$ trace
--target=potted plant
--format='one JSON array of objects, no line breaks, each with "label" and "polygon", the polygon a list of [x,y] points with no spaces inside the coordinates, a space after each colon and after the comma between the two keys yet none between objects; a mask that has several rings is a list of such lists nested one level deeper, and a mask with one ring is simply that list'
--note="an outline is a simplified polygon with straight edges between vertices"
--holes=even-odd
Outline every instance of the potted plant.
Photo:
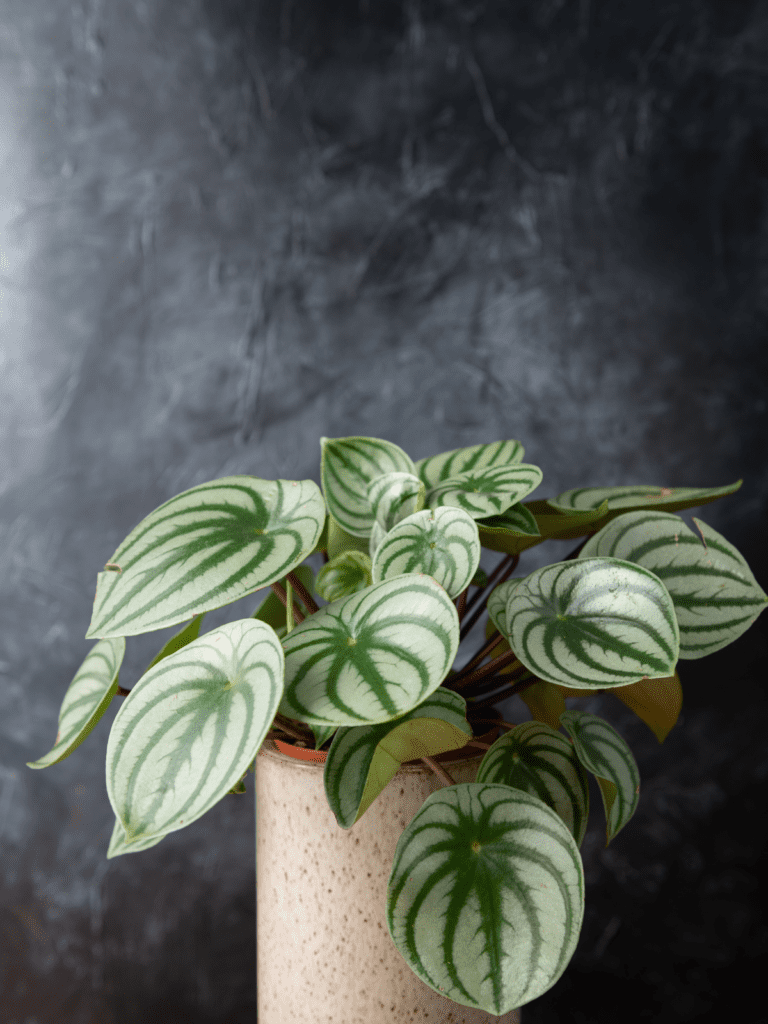
[{"label": "potted plant", "polygon": [[[677,660],[698,659],[731,643],[753,623],[768,601],[741,554],[715,530],[694,518],[695,532],[675,513],[735,492],[742,483],[707,489],[636,486],[578,488],[546,500],[529,500],[543,478],[516,440],[476,445],[413,461],[399,446],[378,438],[321,439],[321,488],[313,482],[229,476],[194,487],[161,504],[132,530],[99,574],[88,637],[97,640],[66,691],[53,750],[28,766],[39,769],[63,760],[85,739],[116,695],[125,697],[108,736],[105,779],[116,822],[107,857],[146,849],[200,817],[227,793],[244,792],[247,773],[276,751],[312,756],[336,834],[351,838],[386,796],[396,801],[409,767],[428,772],[431,793],[397,824],[393,861],[383,865],[387,887],[374,922],[407,977],[453,1012],[437,1019],[477,1020],[508,1015],[555,984],[575,952],[584,912],[584,877],[579,849],[587,824],[590,772],[598,782],[606,812],[606,845],[631,818],[639,801],[639,773],[630,748],[608,721],[565,705],[565,698],[611,690],[663,740],[677,719],[682,699]],[[129,691],[118,684],[126,637],[184,623]],[[580,541],[565,560],[513,578],[521,552],[551,538]],[[201,634],[204,614],[268,586],[273,590],[252,615]],[[487,609],[486,642],[463,665],[453,665],[460,643]],[[518,693],[532,713],[530,722],[504,723],[494,705]],[[286,989],[331,967],[282,964]],[[308,906],[306,917],[346,918],[351,905]],[[505,555],[492,573],[480,569],[482,548]],[[282,884],[300,893],[310,846],[304,845],[304,866]],[[303,843],[304,808],[296,807],[294,841]],[[315,579],[306,559],[320,551],[326,560]],[[360,973],[375,978],[378,963],[366,961],[359,949]],[[381,1020],[396,1019],[383,999]],[[328,1017],[341,1023],[348,1007]],[[259,934],[260,949],[275,937]]]}]

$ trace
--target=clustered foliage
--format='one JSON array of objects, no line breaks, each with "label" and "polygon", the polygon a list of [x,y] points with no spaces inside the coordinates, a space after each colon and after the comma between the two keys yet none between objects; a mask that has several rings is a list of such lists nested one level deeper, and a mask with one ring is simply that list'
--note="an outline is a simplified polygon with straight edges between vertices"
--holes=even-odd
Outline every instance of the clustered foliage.
[{"label": "clustered foliage", "polygon": [[[64,696],[55,746],[30,768],[43,768],[64,759],[85,739],[117,693],[126,697],[113,722],[107,746],[107,792],[116,817],[108,858],[145,849],[198,818],[228,792],[244,792],[244,779],[266,737],[327,750],[323,777],[328,802],[341,828],[353,827],[405,761],[424,759],[446,784],[427,799],[400,837],[388,885],[386,914],[390,936],[408,965],[425,983],[457,1003],[500,1015],[535,998],[556,983],[576,949],[584,911],[584,877],[580,853],[589,811],[588,772],[597,779],[605,809],[606,845],[631,818],[639,802],[640,774],[630,748],[608,721],[565,706],[565,698],[611,689],[664,741],[683,703],[676,662],[703,657],[730,644],[752,624],[768,601],[740,553],[716,531],[694,518],[697,534],[675,513],[737,491],[741,481],[722,488],[596,487],[575,489],[546,500],[526,500],[543,478],[516,440],[477,445],[413,462],[397,444],[373,438],[322,439],[321,483],[229,476],[192,488],[165,502],[134,528],[99,574],[88,638],[97,639]],[[118,685],[127,637],[185,622],[129,691]],[[568,559],[513,578],[521,552],[549,538],[581,540]],[[271,585],[271,592],[251,616],[199,634],[205,614]],[[484,754],[473,783],[456,784],[432,757],[468,747]],[[487,608],[486,643],[464,666],[453,666],[460,643]],[[518,692],[532,714],[523,724],[504,723],[493,705]],[[490,575],[479,566],[483,548],[505,555]],[[306,560],[319,551],[326,559],[316,578]],[[492,727],[501,735],[490,745],[476,739]]]}]

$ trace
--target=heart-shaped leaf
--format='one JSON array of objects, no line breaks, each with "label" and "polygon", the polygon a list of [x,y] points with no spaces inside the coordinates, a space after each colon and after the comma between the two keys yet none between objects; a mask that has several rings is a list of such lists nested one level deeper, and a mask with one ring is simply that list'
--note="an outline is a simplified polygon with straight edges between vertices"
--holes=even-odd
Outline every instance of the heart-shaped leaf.
[{"label": "heart-shaped leaf", "polygon": [[460,473],[478,471],[488,467],[503,466],[521,462],[524,454],[524,447],[516,439],[485,444],[481,444],[453,450],[419,460],[415,463],[415,470],[428,489]]},{"label": "heart-shaped leaf", "polygon": [[578,846],[562,819],[540,799],[508,785],[473,782],[447,786],[430,795],[400,836],[387,889],[387,926],[394,943],[413,972],[429,987],[460,1005],[476,1007],[498,1017],[541,996],[558,981],[576,949],[584,914],[584,873]]},{"label": "heart-shaped leaf", "polygon": [[556,730],[542,723],[529,721],[516,726],[497,739],[485,755],[478,770],[475,782],[502,783],[520,789],[537,797],[555,811],[568,827],[576,842],[580,847],[586,831],[589,811],[589,794],[588,777],[574,751],[572,744]]},{"label": "heart-shaped leaf", "polygon": [[660,578],[672,597],[680,632],[680,658],[689,660],[701,658],[727,646],[744,633],[766,607],[768,596],[759,585],[741,553],[719,533],[699,520],[693,518],[701,534],[697,536],[679,516],[658,512],[630,512],[616,517],[587,542],[579,557],[613,556],[644,566]]},{"label": "heart-shaped leaf", "polygon": [[395,775],[403,762],[462,748],[473,733],[466,719],[466,704],[461,695],[441,687],[419,705],[398,719],[374,725],[339,729],[330,748],[325,766],[324,782],[327,799],[340,827],[349,828],[362,816]]},{"label": "heart-shaped leaf", "polygon": [[314,481],[267,481],[248,476],[230,476],[194,487],[170,499],[145,518],[118,547],[104,571],[99,573],[92,617],[87,637],[130,636],[183,622],[191,616],[226,605],[283,577],[312,552],[322,531],[326,513],[322,494]]},{"label": "heart-shaped leaf", "polygon": [[479,565],[481,549],[476,522],[466,513],[459,509],[445,507],[432,510],[423,510],[401,521],[387,533],[378,547],[372,565],[373,579],[376,583],[404,573],[423,573],[436,579],[445,589],[452,599],[459,595],[470,583]]},{"label": "heart-shaped leaf", "polygon": [[575,752],[584,767],[594,774],[600,788],[606,815],[606,847],[632,816],[639,802],[640,777],[636,762],[629,747],[617,731],[607,722],[599,717],[586,712],[570,709],[561,714],[561,722],[572,738]]},{"label": "heart-shaped leaf", "polygon": [[331,602],[364,589],[372,584],[371,558],[361,551],[348,550],[332,559],[319,570],[316,582],[317,593],[325,600]]},{"label": "heart-shaped leaf", "polygon": [[659,678],[673,674],[679,651],[679,633],[671,597],[661,581],[653,573],[633,563],[613,558],[572,559],[538,569],[522,580],[511,593],[506,606],[506,635],[519,660],[539,678],[568,687],[605,688],[635,682],[644,677]]},{"label": "heart-shaped leaf", "polygon": [[409,574],[375,584],[361,592],[328,604],[300,624],[284,639],[285,663],[285,689],[279,710],[283,714],[310,725],[352,726],[385,722],[409,712],[440,686],[455,658],[459,639],[459,623],[456,608],[443,588],[429,576]]},{"label": "heart-shaped leaf", "polygon": [[716,488],[673,488],[648,485],[577,488],[563,492],[553,499],[548,499],[546,504],[563,511],[594,511],[606,500],[611,513],[639,510],[660,510],[669,512],[702,505],[733,493],[741,487],[742,479],[732,484]]},{"label": "heart-shaped leaf", "polygon": [[367,494],[375,520],[386,532],[390,530],[399,522],[424,508],[426,491],[425,486],[418,476],[405,472],[393,472],[372,480],[368,487]]},{"label": "heart-shaped leaf", "polygon": [[648,725],[661,744],[677,722],[682,706],[682,689],[677,671],[672,676],[658,679],[644,679],[634,684],[614,688],[611,692]]},{"label": "heart-shaped leaf", "polygon": [[126,854],[140,852],[156,845],[165,838],[164,834],[138,840],[128,844],[126,840],[126,834],[120,821],[116,818],[106,857],[109,859]]},{"label": "heart-shaped leaf", "polygon": [[264,623],[249,619],[233,621],[208,633],[162,661],[138,680],[114,719],[107,746],[107,792],[114,811],[125,831],[127,843],[183,828],[201,816],[234,786],[254,759],[276,713],[283,686],[283,650],[273,630]]},{"label": "heart-shaped leaf", "polygon": [[396,444],[382,439],[363,437],[352,437],[333,439],[321,437],[321,478],[323,491],[329,512],[343,530],[354,536],[368,538],[376,518],[368,494],[369,483],[380,477],[395,472],[414,473],[415,467],[409,456]]},{"label": "heart-shaped leaf", "polygon": [[505,466],[490,466],[460,473],[440,482],[426,492],[426,505],[432,509],[442,506],[460,507],[474,519],[480,519],[500,514],[529,494],[542,482],[542,472],[538,467],[531,464],[518,463]]},{"label": "heart-shaped leaf", "polygon": [[99,641],[92,647],[69,685],[60,709],[56,741],[52,749],[38,760],[26,763],[29,768],[40,769],[59,762],[69,756],[86,738],[104,714],[118,688],[119,670],[123,660],[126,645],[123,637]]}]

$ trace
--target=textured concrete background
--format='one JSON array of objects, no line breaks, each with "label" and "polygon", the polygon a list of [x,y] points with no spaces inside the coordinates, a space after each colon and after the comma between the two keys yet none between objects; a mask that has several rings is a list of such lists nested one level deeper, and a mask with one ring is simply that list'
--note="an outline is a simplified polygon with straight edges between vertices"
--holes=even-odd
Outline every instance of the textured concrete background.
[{"label": "textured concrete background", "polygon": [[[3,1024],[142,1024],[147,1021],[243,1024],[255,1020],[254,817],[252,796],[227,796],[205,817],[145,853],[105,861],[113,820],[104,785],[104,753],[115,706],[71,758],[42,772],[24,766],[52,746],[61,697],[92,643],[84,641],[98,571],[139,519],[181,489],[234,472],[318,481],[319,435],[373,434],[401,444],[414,459],[461,445],[517,437],[545,474],[538,498],[581,484],[719,485],[744,477],[740,493],[697,513],[741,548],[766,589],[768,289],[768,3],[745,0],[322,0],[0,0],[0,844],[0,1002]],[[766,663],[768,615],[735,644],[703,661],[680,663],[685,697],[682,721],[663,746],[609,694],[579,705],[607,716],[631,744],[644,779],[636,817],[605,850],[600,796],[583,850],[588,881],[586,918],[578,951],[560,983],[525,1010],[526,1022],[614,1022],[617,1015],[661,1024],[720,1019],[734,992],[762,991],[758,962],[768,951],[768,931],[758,909],[765,898]],[[130,639],[120,681],[130,686],[172,630]],[[519,574],[564,556],[564,546],[550,543],[524,556]],[[254,597],[209,616],[208,629],[253,610]],[[519,699],[505,714],[528,717]]]}]

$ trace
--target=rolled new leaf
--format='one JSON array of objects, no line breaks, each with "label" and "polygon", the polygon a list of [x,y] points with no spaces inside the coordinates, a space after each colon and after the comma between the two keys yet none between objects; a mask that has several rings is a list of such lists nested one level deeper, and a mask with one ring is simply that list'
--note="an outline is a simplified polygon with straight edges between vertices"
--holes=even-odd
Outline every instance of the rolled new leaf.
[{"label": "rolled new leaf", "polygon": [[528,495],[542,482],[542,470],[533,464],[516,463],[505,466],[490,466],[475,470],[462,472],[440,482],[426,492],[426,506],[432,509],[442,506],[459,507],[476,520],[501,514]]},{"label": "rolled new leaf", "polygon": [[92,617],[86,637],[130,636],[183,622],[191,616],[226,605],[285,576],[312,552],[322,531],[326,514],[322,493],[313,481],[268,481],[248,476],[229,476],[200,485],[171,498],[143,520],[118,547],[104,571],[99,573]]},{"label": "rolled new leaf", "polygon": [[415,470],[428,488],[432,488],[441,482],[461,473],[478,471],[488,467],[507,466],[513,463],[521,463],[524,453],[524,447],[516,439],[485,444],[481,444],[453,450],[419,460],[415,464]]},{"label": "rolled new leaf", "polygon": [[328,604],[296,627],[283,641],[285,656],[285,688],[279,712],[311,726],[319,725],[352,726],[385,722],[409,712],[440,686],[454,660],[459,643],[459,624],[457,610],[445,590],[427,575],[405,575],[373,585],[361,592]]},{"label": "rolled new leaf", "polygon": [[539,798],[507,785],[474,782],[444,787],[430,795],[405,829],[398,842],[387,891],[387,926],[394,943],[413,972],[429,987],[455,1002],[500,1016],[537,998],[553,986],[563,973],[576,948],[584,914],[584,872],[578,846],[563,820]]},{"label": "rolled new leaf", "polygon": [[481,554],[481,547],[475,522],[468,514],[459,509],[444,507],[433,510],[423,510],[404,519],[388,532],[377,548],[372,565],[373,581],[378,582],[405,573],[423,573],[436,579],[445,589],[452,599],[459,595],[470,583],[479,565]]},{"label": "rolled new leaf", "polygon": [[637,511],[623,514],[614,519],[587,541],[579,557],[613,556],[644,566],[660,578],[671,595],[680,631],[680,659],[698,659],[727,646],[744,633],[766,607],[768,596],[760,587],[741,553],[719,533],[698,519],[693,520],[700,531],[698,537],[679,516],[666,513]]},{"label": "rolled new leaf", "polygon": [[113,810],[125,830],[127,844],[180,829],[199,818],[236,784],[254,759],[275,716],[283,687],[283,650],[272,628],[249,618],[232,622],[208,633],[159,663],[136,683],[114,719],[107,746],[107,791]]},{"label": "rolled new leaf", "polygon": [[426,489],[422,481],[412,473],[404,472],[392,472],[376,478],[368,485],[367,496],[376,521],[386,532],[390,530],[399,522],[424,508]]},{"label": "rolled new leaf", "polygon": [[157,845],[166,835],[153,836],[128,844],[126,840],[126,834],[120,821],[116,818],[106,857],[109,859],[129,853],[137,853]]},{"label": "rolled new leaf", "polygon": [[118,688],[119,670],[123,660],[126,646],[124,636],[100,641],[92,647],[69,685],[60,709],[57,734],[54,746],[47,754],[35,761],[26,763],[28,767],[39,769],[58,763],[70,755],[86,738],[104,714]]},{"label": "rolled new leaf", "polygon": [[575,752],[584,767],[595,775],[602,795],[606,817],[606,847],[633,815],[639,802],[640,777],[636,762],[629,747],[616,730],[604,719],[586,712],[570,709],[561,714],[560,720],[572,738]]},{"label": "rolled new leaf", "polygon": [[368,538],[376,518],[367,492],[371,482],[384,475],[397,472],[414,474],[414,464],[408,455],[396,444],[382,439],[363,437],[352,437],[333,439],[321,437],[321,479],[323,491],[329,512],[343,530],[352,536]]},{"label": "rolled new leaf", "polygon": [[543,723],[528,721],[517,726],[500,737],[485,754],[477,773],[475,782],[502,783],[536,796],[555,811],[568,827],[579,847],[586,832],[589,810],[589,794],[588,777],[574,751],[572,744],[556,730]]},{"label": "rolled new leaf", "polygon": [[372,584],[371,558],[360,551],[349,550],[342,553],[329,561],[319,570],[316,581],[317,592],[324,600],[331,602],[364,589]]},{"label": "rolled new leaf", "polygon": [[415,708],[396,720],[373,725],[339,729],[329,750],[325,765],[324,778],[326,797],[340,827],[349,828],[360,818],[395,775],[404,762],[461,748],[474,735],[466,719],[466,703],[460,695],[441,687]]},{"label": "rolled new leaf", "polygon": [[672,675],[679,654],[679,632],[671,597],[658,576],[633,563],[613,558],[573,559],[543,567],[522,580],[511,593],[506,606],[506,636],[519,661],[540,679],[574,688],[605,688]]}]

